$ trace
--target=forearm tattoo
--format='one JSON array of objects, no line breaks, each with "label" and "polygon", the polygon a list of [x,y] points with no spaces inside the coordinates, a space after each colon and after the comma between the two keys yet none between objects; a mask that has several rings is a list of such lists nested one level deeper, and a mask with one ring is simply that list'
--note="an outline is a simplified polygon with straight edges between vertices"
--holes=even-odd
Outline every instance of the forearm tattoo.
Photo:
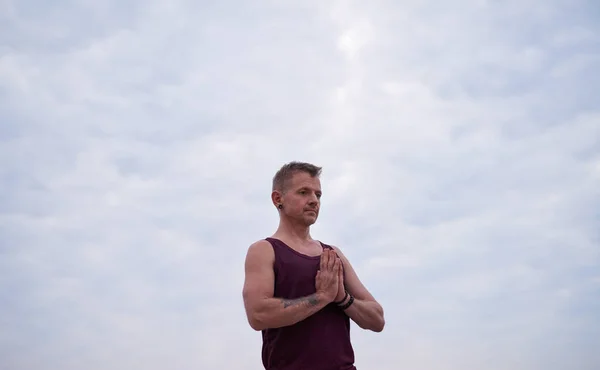
[{"label": "forearm tattoo", "polygon": [[285,308],[293,306],[306,302],[311,306],[315,306],[319,304],[318,299],[315,294],[312,295],[295,299],[280,299],[283,303]]}]

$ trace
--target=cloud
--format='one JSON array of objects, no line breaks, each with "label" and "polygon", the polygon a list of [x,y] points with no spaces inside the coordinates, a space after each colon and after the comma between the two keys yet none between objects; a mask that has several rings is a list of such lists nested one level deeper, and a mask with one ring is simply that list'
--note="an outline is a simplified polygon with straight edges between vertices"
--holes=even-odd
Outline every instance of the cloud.
[{"label": "cloud", "polygon": [[247,245],[272,233],[278,221],[269,199],[270,180],[281,163],[297,159],[322,164],[324,193],[322,215],[312,232],[314,237],[343,248],[365,284],[385,307],[387,323],[384,333],[375,334],[351,328],[359,368],[398,369],[596,369],[600,362],[594,343],[599,334],[600,248],[597,211],[600,204],[600,108],[596,98],[600,52],[593,4],[582,1],[512,1],[501,3],[466,0],[452,6],[431,2],[264,2],[250,5],[242,2],[155,2],[0,2],[0,187],[0,366],[5,369],[239,368],[260,369],[260,335],[249,328],[242,307],[243,262]]}]

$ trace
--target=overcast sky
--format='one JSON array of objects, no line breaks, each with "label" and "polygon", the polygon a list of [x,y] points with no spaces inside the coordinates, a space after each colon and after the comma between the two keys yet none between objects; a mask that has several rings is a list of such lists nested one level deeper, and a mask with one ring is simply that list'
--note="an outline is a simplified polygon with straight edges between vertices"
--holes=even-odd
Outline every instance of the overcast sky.
[{"label": "overcast sky", "polygon": [[358,370],[465,370],[597,370],[600,366],[600,103],[600,6],[594,0],[332,1],[84,1],[0,0],[0,368],[10,370],[148,370],[229,369],[260,370],[260,335],[248,326],[242,305],[243,263],[248,245],[275,232],[278,217],[269,197],[272,175],[285,162],[302,159],[323,166],[323,205],[313,237],[343,249],[364,283],[385,307],[387,325],[383,333],[365,332],[353,324],[352,333]]}]

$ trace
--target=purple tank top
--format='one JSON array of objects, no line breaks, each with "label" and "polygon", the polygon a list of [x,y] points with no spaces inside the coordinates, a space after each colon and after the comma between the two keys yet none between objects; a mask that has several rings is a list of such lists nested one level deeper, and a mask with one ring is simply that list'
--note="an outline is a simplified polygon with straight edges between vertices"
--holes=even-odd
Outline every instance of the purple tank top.
[{"label": "purple tank top", "polygon": [[[350,340],[350,320],[346,314],[332,303],[313,315],[291,326],[263,330],[262,360],[266,370],[357,370],[354,366],[354,353]],[[307,296],[316,292],[315,279],[320,263],[320,256],[313,257],[301,254],[277,239],[271,238],[266,238],[271,244],[274,250],[275,258],[274,267],[275,277],[274,296],[280,298],[293,299]],[[332,248],[328,245],[322,244],[324,248]]]}]

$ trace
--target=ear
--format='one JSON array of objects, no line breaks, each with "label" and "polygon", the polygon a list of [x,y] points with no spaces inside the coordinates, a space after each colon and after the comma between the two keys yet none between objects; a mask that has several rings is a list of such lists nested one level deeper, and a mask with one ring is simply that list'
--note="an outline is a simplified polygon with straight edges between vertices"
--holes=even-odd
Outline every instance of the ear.
[{"label": "ear", "polygon": [[283,198],[282,195],[279,191],[275,190],[274,190],[271,195],[271,198],[274,205],[276,207],[280,204],[284,202],[282,202]]}]

